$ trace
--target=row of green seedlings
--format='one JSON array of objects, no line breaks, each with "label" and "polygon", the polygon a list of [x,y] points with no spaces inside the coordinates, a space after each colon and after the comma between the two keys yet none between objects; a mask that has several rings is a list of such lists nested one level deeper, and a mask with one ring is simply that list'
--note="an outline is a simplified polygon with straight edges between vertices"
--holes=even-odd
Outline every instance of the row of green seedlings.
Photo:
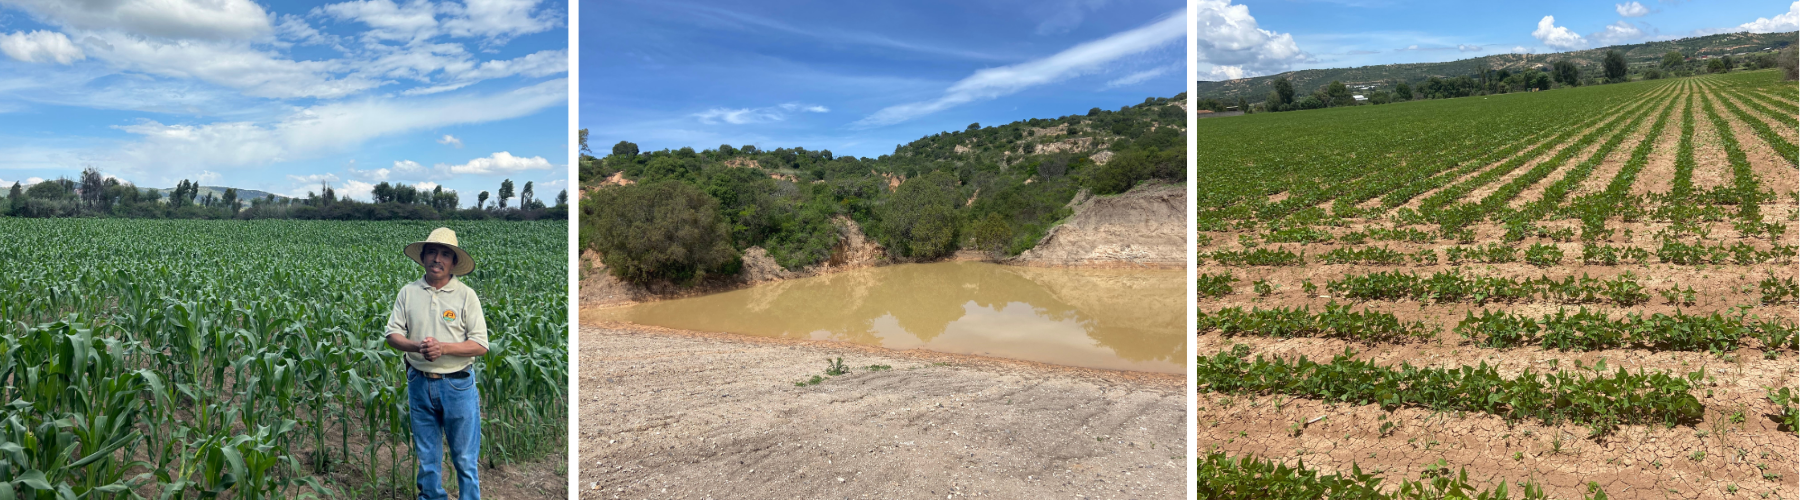
[{"label": "row of green seedlings", "polygon": [[[1794,245],[1775,245],[1765,251],[1745,242],[1711,245],[1666,240],[1654,253],[1640,247],[1587,244],[1582,247],[1581,262],[1592,265],[1617,265],[1622,262],[1645,263],[1652,254],[1664,263],[1679,265],[1744,265],[1793,263],[1800,248]],[[1468,263],[1495,264],[1521,262],[1540,267],[1558,266],[1563,263],[1565,252],[1555,245],[1535,244],[1522,249],[1497,243],[1444,247],[1442,262],[1452,265]],[[1318,257],[1318,262],[1328,264],[1393,265],[1437,265],[1440,261],[1437,249],[1424,249],[1410,253],[1383,247],[1344,247],[1334,249]],[[1202,263],[1208,259],[1221,266],[1302,266],[1308,262],[1304,251],[1297,253],[1284,248],[1255,248],[1242,250],[1222,250],[1198,254]]]},{"label": "row of green seedlings", "polygon": [[1307,337],[1336,338],[1366,342],[1385,342],[1400,343],[1425,340],[1436,336],[1439,330],[1417,321],[1402,321],[1390,313],[1370,310],[1352,311],[1350,306],[1331,301],[1320,314],[1314,314],[1309,305],[1294,308],[1278,307],[1273,309],[1230,307],[1212,313],[1197,311],[1197,328],[1200,333],[1218,331],[1227,336],[1252,336],[1286,338]]},{"label": "row of green seedlings", "polygon": [[[1732,314],[1691,315],[1678,311],[1673,314],[1655,313],[1647,317],[1635,312],[1618,319],[1579,307],[1574,313],[1562,309],[1537,317],[1485,310],[1478,316],[1471,312],[1454,328],[1456,333],[1482,347],[1506,348],[1535,344],[1554,349],[1580,351],[1637,347],[1665,351],[1700,351],[1723,352],[1750,345],[1745,340],[1756,339],[1771,357],[1776,349],[1800,350],[1800,327],[1784,319],[1749,316],[1744,308]],[[1442,329],[1421,321],[1402,321],[1390,313],[1371,310],[1354,311],[1333,301],[1316,315],[1309,306],[1247,309],[1233,306],[1215,312],[1197,311],[1197,331],[1201,333],[1218,332],[1225,336],[1248,336],[1286,338],[1306,337],[1333,338],[1370,343],[1402,343],[1435,338]]]},{"label": "row of green seedlings", "polygon": [[[1740,122],[1749,127],[1786,161],[1791,165],[1796,163],[1797,147],[1772,129],[1765,121],[1756,118],[1740,108],[1729,100],[1721,98],[1719,102],[1730,112],[1739,118]],[[1780,117],[1782,115],[1756,102],[1746,98],[1741,94],[1733,94],[1739,99],[1743,101],[1745,105],[1766,115]],[[1792,118],[1783,117],[1784,121]]]},{"label": "row of green seedlings", "polygon": [[1528,302],[1534,300],[1573,304],[1610,302],[1623,306],[1637,305],[1650,300],[1650,295],[1630,272],[1604,281],[1584,274],[1579,278],[1570,275],[1559,281],[1548,276],[1519,280],[1503,277],[1465,275],[1462,271],[1455,269],[1432,274],[1428,277],[1396,271],[1353,275],[1327,282],[1327,290],[1349,299],[1390,301],[1407,299],[1440,303],[1465,302],[1484,304],[1491,302]]},{"label": "row of green seedlings", "polygon": [[[1338,500],[1437,500],[1441,499],[1510,500],[1514,499],[1505,480],[1492,488],[1481,488],[1469,481],[1466,468],[1451,473],[1446,464],[1430,463],[1417,481],[1402,479],[1387,484],[1397,484],[1397,489],[1384,486],[1384,478],[1365,472],[1354,462],[1348,474],[1340,473],[1326,474],[1306,467],[1302,460],[1293,468],[1274,460],[1248,455],[1236,459],[1225,453],[1214,450],[1197,461],[1197,499],[1312,500],[1322,498]],[[1549,500],[1543,486],[1531,480],[1518,483],[1521,490],[1518,500]],[[1606,500],[1607,496],[1597,483],[1589,482],[1583,500]]]},{"label": "row of green seedlings", "polygon": [[1200,391],[1228,394],[1253,395],[1281,394],[1355,405],[1376,404],[1388,412],[1405,406],[1441,412],[1481,412],[1498,416],[1512,423],[1529,419],[1550,427],[1569,422],[1589,428],[1589,438],[1600,438],[1627,424],[1691,425],[1700,421],[1705,407],[1688,390],[1705,376],[1702,370],[1675,377],[1664,371],[1630,373],[1622,367],[1609,375],[1604,359],[1589,367],[1576,360],[1575,370],[1558,370],[1539,375],[1528,368],[1516,377],[1505,377],[1484,362],[1451,368],[1419,367],[1403,362],[1395,368],[1356,358],[1357,353],[1349,347],[1326,363],[1315,362],[1302,355],[1293,360],[1265,358],[1260,354],[1250,361],[1250,347],[1237,343],[1230,351],[1197,358],[1195,377]]},{"label": "row of green seedlings", "polygon": [[[846,375],[851,373],[851,368],[843,364],[843,358],[840,357],[826,360],[828,364],[823,376],[819,375],[813,375],[810,379],[794,382],[795,386],[802,387],[817,385],[825,381],[834,376]],[[890,370],[892,366],[875,364],[863,368],[870,372],[876,372]]]},{"label": "row of green seedlings", "polygon": [[[1436,240],[1438,235],[1432,232],[1411,228],[1388,228],[1374,227],[1337,236],[1318,228],[1306,227],[1274,228],[1261,236],[1261,243],[1299,243],[1303,244],[1335,242],[1351,245],[1359,245],[1371,240],[1416,243],[1429,243]],[[1246,235],[1240,235],[1240,244],[1246,247],[1253,247],[1257,245],[1257,239]]]},{"label": "row of green seedlings", "polygon": [[1771,273],[1758,283],[1761,296],[1761,302],[1766,305],[1783,304],[1792,304],[1800,302],[1800,277],[1789,275],[1784,279]]},{"label": "row of green seedlings", "polygon": [[1455,328],[1456,333],[1483,347],[1509,348],[1532,343],[1560,350],[1582,351],[1621,348],[1642,348],[1660,351],[1707,351],[1720,353],[1747,346],[1746,339],[1757,339],[1770,356],[1777,349],[1800,349],[1800,336],[1794,323],[1777,318],[1760,318],[1747,315],[1745,308],[1734,314],[1689,315],[1678,311],[1673,314],[1656,313],[1647,317],[1635,312],[1618,318],[1580,308],[1572,313],[1564,309],[1537,317],[1485,310],[1478,316],[1471,312]]},{"label": "row of green seedlings", "polygon": [[[1422,277],[1414,273],[1382,272],[1351,276],[1327,282],[1327,290],[1349,299],[1366,300],[1414,300],[1440,303],[1471,302],[1483,305],[1490,302],[1529,302],[1535,297],[1545,301],[1573,304],[1612,302],[1622,306],[1637,305],[1648,301],[1650,297],[1630,272],[1609,280],[1602,280],[1584,275],[1578,279],[1570,275],[1560,282],[1546,276],[1521,281],[1498,277],[1466,277],[1457,269]],[[1760,302],[1765,305],[1800,303],[1800,280],[1793,276],[1782,278],[1771,273],[1759,282]],[[1199,274],[1197,278],[1197,297],[1216,298],[1234,293],[1233,284],[1241,281],[1229,272]],[[1695,306],[1697,291],[1690,286],[1685,288],[1677,286],[1657,291],[1667,304],[1677,306]],[[1267,280],[1256,280],[1252,288],[1260,297],[1272,294],[1277,286]],[[1316,295],[1318,288],[1309,280],[1302,284],[1307,297]]]}]

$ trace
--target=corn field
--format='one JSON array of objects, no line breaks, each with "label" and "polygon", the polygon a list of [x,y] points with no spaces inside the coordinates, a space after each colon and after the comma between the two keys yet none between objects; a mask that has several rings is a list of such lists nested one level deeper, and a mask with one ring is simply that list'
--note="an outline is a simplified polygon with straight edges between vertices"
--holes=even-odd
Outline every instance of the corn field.
[{"label": "corn field", "polygon": [[382,339],[395,291],[423,274],[400,250],[441,224],[453,228],[479,266],[462,280],[480,294],[491,331],[490,352],[476,364],[483,402],[483,467],[544,459],[565,441],[567,351],[566,222],[147,221],[106,219],[0,219],[0,442],[0,499],[155,498],[403,498],[412,496],[414,471],[403,360]]}]

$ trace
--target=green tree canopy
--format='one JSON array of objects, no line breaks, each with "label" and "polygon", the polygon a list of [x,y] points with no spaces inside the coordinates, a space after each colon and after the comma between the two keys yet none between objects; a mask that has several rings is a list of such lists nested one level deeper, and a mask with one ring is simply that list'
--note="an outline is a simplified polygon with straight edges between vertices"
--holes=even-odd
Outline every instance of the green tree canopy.
[{"label": "green tree canopy", "polygon": [[1553,62],[1553,73],[1555,81],[1566,86],[1579,86],[1580,70],[1573,62],[1566,60]]},{"label": "green tree canopy", "polygon": [[1603,66],[1605,75],[1608,81],[1615,82],[1625,81],[1628,70],[1627,64],[1622,54],[1615,50],[1608,50],[1603,59]]},{"label": "green tree canopy", "polygon": [[1685,58],[1681,52],[1677,51],[1669,51],[1662,57],[1661,66],[1664,69],[1674,69],[1683,66],[1685,62]]},{"label": "green tree canopy", "polygon": [[881,233],[884,246],[898,256],[915,259],[931,259],[946,255],[955,249],[958,225],[955,210],[958,179],[955,175],[941,171],[935,171],[902,183],[881,208]]},{"label": "green tree canopy", "polygon": [[739,255],[731,246],[727,223],[718,211],[718,202],[693,186],[674,180],[605,188],[586,197],[581,204],[580,233],[584,247],[594,249],[615,277],[629,282],[643,284],[659,281],[693,282],[715,273],[736,273]]}]

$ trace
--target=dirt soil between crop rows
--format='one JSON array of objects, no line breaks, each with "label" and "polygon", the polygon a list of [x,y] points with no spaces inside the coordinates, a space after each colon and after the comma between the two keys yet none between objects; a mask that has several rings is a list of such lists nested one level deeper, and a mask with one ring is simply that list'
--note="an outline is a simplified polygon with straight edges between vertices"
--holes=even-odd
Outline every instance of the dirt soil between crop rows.
[{"label": "dirt soil between crop rows", "polygon": [[[579,489],[582,498],[1034,498],[1182,498],[1188,490],[1184,379],[1175,375],[1095,370],[917,350],[900,351],[836,342],[762,338],[604,322],[579,328]],[[828,358],[841,358],[852,372],[811,385],[795,385],[825,371]]]}]

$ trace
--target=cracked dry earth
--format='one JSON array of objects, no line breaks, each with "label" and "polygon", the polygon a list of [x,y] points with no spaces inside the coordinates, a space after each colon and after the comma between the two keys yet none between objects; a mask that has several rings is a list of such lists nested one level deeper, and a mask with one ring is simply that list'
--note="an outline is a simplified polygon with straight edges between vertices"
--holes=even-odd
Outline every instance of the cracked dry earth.
[{"label": "cracked dry earth", "polygon": [[[1181,376],[1083,369],[922,351],[897,351],[835,342],[770,339],[611,323],[582,326],[579,347],[579,490],[583,499],[638,498],[1117,498],[1181,498],[1188,490],[1184,382]],[[826,359],[840,357],[853,372],[804,387],[794,383],[823,373]],[[869,365],[888,365],[891,370],[871,371]]]}]

